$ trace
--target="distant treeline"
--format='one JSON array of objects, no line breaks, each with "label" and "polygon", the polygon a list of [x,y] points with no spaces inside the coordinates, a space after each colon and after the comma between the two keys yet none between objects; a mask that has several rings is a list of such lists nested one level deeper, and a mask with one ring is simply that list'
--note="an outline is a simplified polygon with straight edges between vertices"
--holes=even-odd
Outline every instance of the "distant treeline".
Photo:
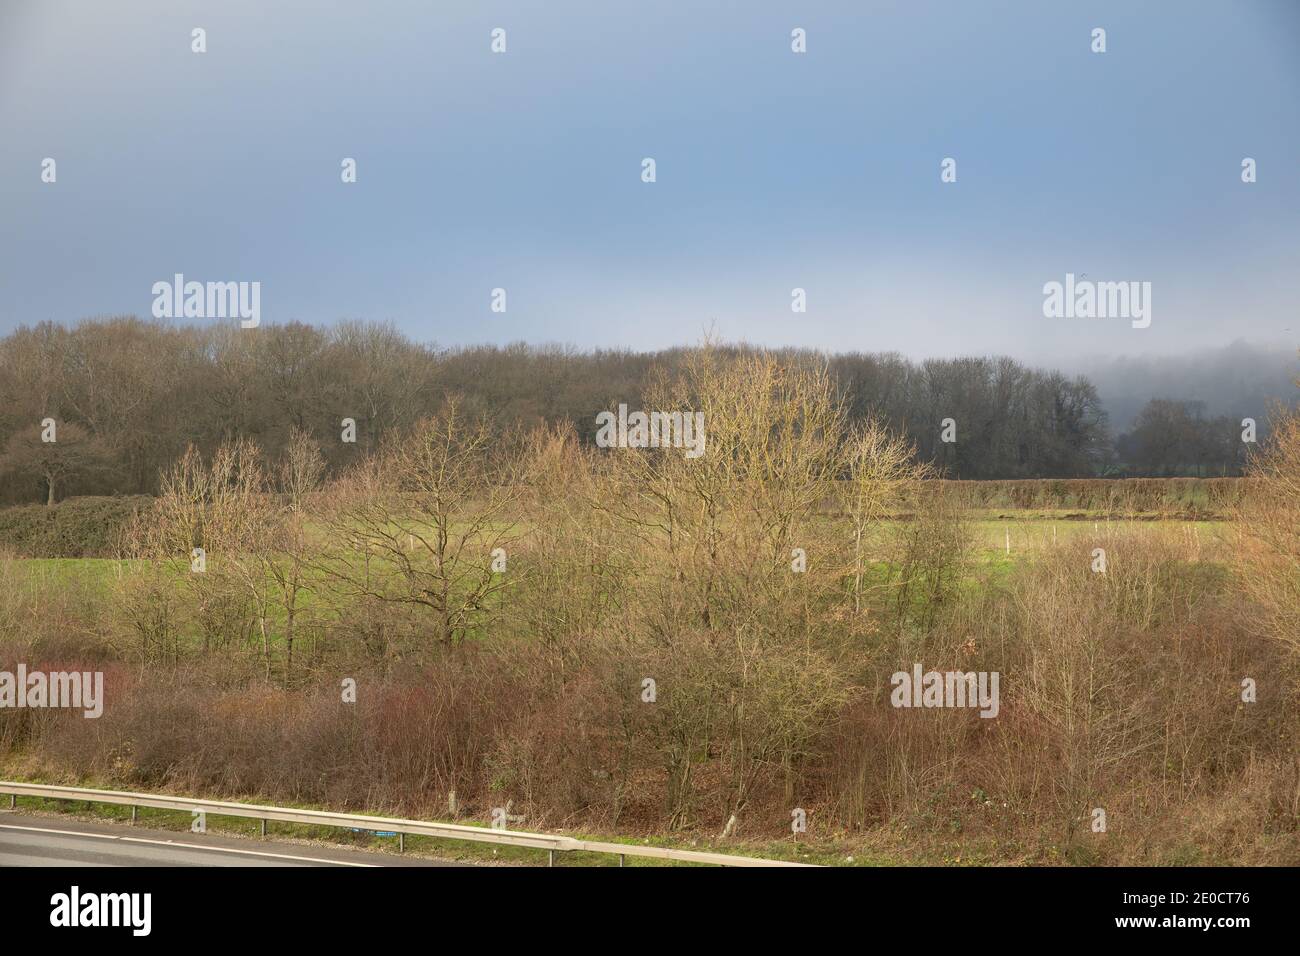
[{"label": "distant treeline", "polygon": [[[331,470],[373,450],[387,430],[407,428],[441,408],[450,394],[462,395],[465,410],[488,416],[504,428],[568,420],[587,443],[594,439],[597,413],[623,402],[636,409],[652,376],[678,368],[689,349],[645,353],[517,345],[441,349],[413,341],[389,325],[347,321],[327,328],[295,323],[245,330],[233,325],[186,326],[123,317],[85,321],[73,327],[50,323],[21,328],[0,340],[0,503],[55,501],[72,494],[152,494],[160,472],[193,443],[206,453],[228,438],[247,435],[275,459],[297,426],[320,440]],[[1155,402],[1144,411],[1132,433],[1112,442],[1097,391],[1087,379],[1027,367],[1007,357],[912,362],[895,354],[840,354],[828,356],[805,350],[779,350],[783,363],[827,362],[855,417],[874,415],[911,438],[921,458],[939,465],[950,478],[975,479],[1151,474],[1231,475],[1239,473],[1243,452],[1239,426],[1233,418],[1207,419],[1193,403]],[[356,421],[356,444],[341,442],[342,421]],[[43,420],[56,421],[58,442],[41,441]],[[941,441],[945,419],[952,419],[955,442]]]},{"label": "distant treeline", "polygon": [[1107,411],[1113,434],[1131,431],[1153,397],[1176,398],[1192,403],[1201,402],[1208,414],[1234,414],[1238,423],[1243,416],[1263,421],[1278,398],[1294,403],[1298,359],[1294,346],[1254,344],[1239,340],[1219,348],[1198,349],[1175,355],[1117,355],[1107,358],[1081,357],[1060,359],[1071,373],[1082,374],[1097,386]]},{"label": "distant treeline", "polygon": [[1220,519],[1229,517],[1251,493],[1256,481],[1250,478],[1177,478],[1164,478],[950,481],[941,483],[957,492],[957,500],[966,507],[1004,511],[1033,510],[1075,512],[1077,517],[1105,517],[1186,518]]}]

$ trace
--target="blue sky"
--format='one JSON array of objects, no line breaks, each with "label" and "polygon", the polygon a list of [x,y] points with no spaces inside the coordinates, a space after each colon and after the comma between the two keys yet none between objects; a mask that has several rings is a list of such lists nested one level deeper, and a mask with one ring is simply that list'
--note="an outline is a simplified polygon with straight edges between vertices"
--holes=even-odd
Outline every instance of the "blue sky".
[{"label": "blue sky", "polygon": [[[728,340],[929,355],[999,352],[1044,362],[1088,354],[1177,353],[1242,339],[1294,347],[1300,339],[1300,2],[995,3],[857,2],[405,2],[0,0],[0,333],[24,323],[150,311],[152,284],[182,271],[188,279],[260,281],[263,321],[391,320],[417,339],[444,344],[520,340],[641,349],[693,342],[710,326]],[[1126,320],[1044,319],[1042,285],[1065,275],[1152,282],[1152,327],[1132,330]],[[1258,162],[1258,183],[1242,184],[1239,164],[1248,155]],[[358,160],[358,183],[340,183],[342,158]],[[807,289],[808,313],[790,312],[791,288]],[[489,311],[492,288],[508,289],[508,312]],[[940,183],[942,158],[957,159],[957,183]],[[640,182],[642,157],[656,158],[658,182]],[[190,30],[206,28],[208,52],[191,53]],[[792,28],[807,30],[807,54],[790,52]],[[507,30],[507,53],[490,53],[492,28]],[[1092,28],[1107,29],[1107,53],[1090,52]],[[42,158],[56,158],[58,182],[40,182]]]}]

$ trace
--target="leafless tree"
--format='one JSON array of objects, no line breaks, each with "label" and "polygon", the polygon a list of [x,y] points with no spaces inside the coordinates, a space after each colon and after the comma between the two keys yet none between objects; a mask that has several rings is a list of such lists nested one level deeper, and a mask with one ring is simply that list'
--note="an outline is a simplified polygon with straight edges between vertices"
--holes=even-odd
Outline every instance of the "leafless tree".
[{"label": "leafless tree", "polygon": [[466,420],[453,399],[440,415],[420,421],[411,432],[389,438],[377,456],[360,464],[336,484],[324,525],[330,542],[320,570],[353,594],[427,610],[432,614],[436,638],[443,646],[453,646],[490,618],[509,585],[510,575],[498,569],[517,536],[514,504],[521,492],[515,461],[493,456],[494,431],[486,420]]}]

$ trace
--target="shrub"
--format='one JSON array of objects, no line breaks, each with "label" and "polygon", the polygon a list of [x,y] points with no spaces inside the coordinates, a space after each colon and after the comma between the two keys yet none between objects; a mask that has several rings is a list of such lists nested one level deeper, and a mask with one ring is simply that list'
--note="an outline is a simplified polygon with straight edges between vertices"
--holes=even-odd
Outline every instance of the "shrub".
[{"label": "shrub", "polygon": [[26,558],[85,557],[110,557],[118,554],[121,533],[140,512],[151,504],[149,496],[124,496],[120,497],[84,497],[68,499],[53,506],[19,505],[0,509],[0,541],[17,556]]}]

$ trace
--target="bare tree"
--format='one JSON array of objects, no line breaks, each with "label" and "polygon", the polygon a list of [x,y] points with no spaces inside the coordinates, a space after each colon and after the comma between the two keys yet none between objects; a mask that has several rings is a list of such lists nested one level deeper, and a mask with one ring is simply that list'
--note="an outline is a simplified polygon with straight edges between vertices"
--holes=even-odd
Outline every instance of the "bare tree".
[{"label": "bare tree", "polygon": [[1300,413],[1278,408],[1270,441],[1250,462],[1247,473],[1253,480],[1235,514],[1239,538],[1233,554],[1245,592],[1264,609],[1267,632],[1295,652],[1300,653]]},{"label": "bare tree", "polygon": [[56,440],[44,441],[45,428],[38,426],[29,427],[13,435],[6,446],[3,459],[6,471],[38,477],[46,486],[46,506],[54,506],[58,488],[74,476],[89,475],[105,467],[107,456],[104,446],[82,427],[73,422],[57,423],[55,434]]},{"label": "bare tree", "polygon": [[311,505],[322,484],[324,461],[318,444],[303,429],[293,428],[278,474],[278,490],[282,500],[274,505],[275,511],[270,538],[260,552],[266,572],[274,582],[285,617],[285,679],[292,679],[293,653],[302,608],[301,597],[314,589],[311,565],[319,552],[310,532]]},{"label": "bare tree", "polygon": [[843,629],[829,627],[826,599],[835,590],[839,564],[821,547],[815,521],[841,470],[845,412],[823,362],[785,364],[769,353],[728,356],[708,344],[686,356],[678,373],[663,369],[645,396],[650,411],[704,417],[703,454],[689,457],[681,447],[609,449],[606,478],[596,483],[592,507],[622,526],[630,555],[619,562],[638,569],[627,620],[636,622],[650,662],[673,689],[659,707],[658,747],[666,762],[672,825],[684,825],[693,813],[694,772],[701,755],[720,750],[726,774],[724,819],[740,816],[764,770],[776,770],[790,780],[821,719],[844,699],[848,679],[835,663]]},{"label": "bare tree", "polygon": [[892,435],[882,424],[868,418],[853,427],[845,447],[847,474],[844,492],[853,540],[853,580],[854,614],[860,614],[862,609],[863,583],[872,532],[899,507],[909,485],[933,474],[933,470],[929,465],[915,463],[915,449],[906,439]]},{"label": "bare tree", "polygon": [[465,420],[453,399],[440,415],[421,421],[410,433],[390,437],[375,459],[365,461],[337,483],[325,524],[331,546],[320,568],[352,594],[425,609],[433,615],[436,638],[443,646],[455,645],[491,616],[510,578],[500,569],[516,536],[515,503],[521,492],[513,461],[493,455],[493,432],[487,420]]},{"label": "bare tree", "polygon": [[243,438],[221,445],[207,464],[192,445],[163,477],[146,539],[148,549],[176,573],[191,595],[205,641],[205,649],[229,639],[229,611],[234,591],[252,606],[256,631],[260,634],[265,670],[270,675],[272,634],[271,615],[273,596],[266,570],[269,544],[275,536],[275,502],[266,494],[267,482],[257,446]]}]

